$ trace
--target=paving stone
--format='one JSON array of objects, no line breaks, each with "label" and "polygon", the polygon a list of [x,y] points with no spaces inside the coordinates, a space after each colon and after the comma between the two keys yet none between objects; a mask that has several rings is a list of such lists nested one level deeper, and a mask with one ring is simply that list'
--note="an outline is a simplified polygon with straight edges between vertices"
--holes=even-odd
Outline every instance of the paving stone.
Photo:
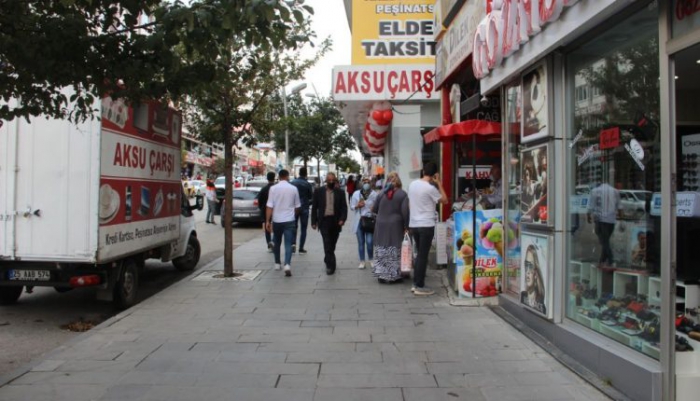
[{"label": "paving stone", "polygon": [[287,353],[283,352],[236,352],[226,351],[218,354],[216,361],[225,362],[284,362],[287,358]]},{"label": "paving stone", "polygon": [[5,401],[91,401],[100,399],[107,389],[101,384],[45,384],[23,385],[10,384],[2,387],[0,391],[0,400]]},{"label": "paving stone", "polygon": [[423,401],[427,400],[436,401],[454,401],[458,400],[475,401],[488,401],[478,389],[458,388],[405,388],[403,391],[404,397],[404,401]]},{"label": "paving stone", "polygon": [[426,374],[321,374],[318,379],[317,386],[320,388],[328,387],[347,388],[397,388],[420,387],[438,387],[433,375]]},{"label": "paving stone", "polygon": [[234,373],[222,370],[223,371],[209,371],[199,376],[193,385],[200,387],[218,386],[250,388],[274,388],[277,383],[279,376],[278,374],[242,373]]},{"label": "paving stone", "polygon": [[315,362],[319,363],[338,362],[383,362],[381,353],[369,351],[363,352],[354,352],[314,351],[309,352],[290,352],[285,362],[292,363],[296,362],[305,363],[311,363]]},{"label": "paving stone", "polygon": [[280,375],[279,380],[277,383],[276,388],[293,388],[314,389],[317,387],[316,384],[319,376],[315,375]]},{"label": "paving stone", "polygon": [[203,370],[205,372],[227,372],[232,375],[243,374],[318,374],[319,364],[315,363],[283,363],[265,362],[261,363],[255,362],[214,362],[206,365]]},{"label": "paving stone", "polygon": [[403,401],[403,397],[401,389],[395,388],[365,389],[317,389],[313,400],[316,401]]},{"label": "paving stone", "polygon": [[482,387],[481,391],[487,401],[538,401],[561,400],[574,400],[574,396],[569,392],[565,386],[549,385],[551,386],[532,386],[510,385],[509,386],[493,387]]},{"label": "paving stone", "polygon": [[323,363],[321,366],[321,374],[404,374],[427,373],[425,363],[415,362],[383,363]]}]

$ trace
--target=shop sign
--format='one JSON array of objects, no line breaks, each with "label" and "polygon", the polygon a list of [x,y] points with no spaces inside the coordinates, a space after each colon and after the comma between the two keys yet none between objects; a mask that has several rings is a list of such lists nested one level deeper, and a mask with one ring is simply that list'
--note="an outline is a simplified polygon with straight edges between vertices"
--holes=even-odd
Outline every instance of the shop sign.
[{"label": "shop sign", "polygon": [[208,167],[212,165],[214,161],[214,159],[210,157],[203,157],[199,156],[196,152],[190,151],[188,151],[184,160],[188,163],[196,164]]},{"label": "shop sign", "polygon": [[[486,165],[476,166],[476,179],[490,179],[490,168],[492,167]],[[473,176],[473,170],[471,166],[459,167],[459,176],[467,179],[471,180]]]},{"label": "shop sign", "polygon": [[674,0],[674,15],[672,25],[672,29],[673,37],[678,37],[684,34],[692,31],[700,27],[700,0]]},{"label": "shop sign", "polygon": [[476,79],[485,78],[494,68],[499,67],[503,60],[519,50],[520,46],[528,42],[530,38],[541,32],[549,24],[558,20],[565,8],[574,4],[579,0],[489,0],[490,11],[477,27],[473,41],[473,51],[472,66]]},{"label": "shop sign", "polygon": [[338,66],[333,69],[333,96],[335,101],[347,101],[358,100],[362,101],[381,100],[404,100],[410,98],[416,100],[439,99],[439,94],[436,90],[434,83],[433,65],[408,65],[404,66],[388,65],[380,65],[376,66]]},{"label": "shop sign", "polygon": [[436,83],[439,88],[443,83],[472,53],[473,40],[472,39],[479,23],[485,14],[485,3],[482,1],[471,1],[463,6],[448,28],[442,39],[437,53],[436,62]]},{"label": "shop sign", "polygon": [[433,11],[433,40],[437,41],[442,35],[445,32],[446,28],[443,23],[442,4],[447,2],[447,0],[436,0],[434,6]]},{"label": "shop sign", "polygon": [[352,64],[356,65],[379,64],[416,64],[433,63],[435,54],[434,29],[433,17],[435,0],[388,0],[380,2],[372,0],[352,0]]},{"label": "shop sign", "polygon": [[616,127],[608,129],[602,130],[600,133],[600,140],[599,147],[601,150],[605,149],[609,149],[618,147],[620,143],[620,132],[619,127]]}]

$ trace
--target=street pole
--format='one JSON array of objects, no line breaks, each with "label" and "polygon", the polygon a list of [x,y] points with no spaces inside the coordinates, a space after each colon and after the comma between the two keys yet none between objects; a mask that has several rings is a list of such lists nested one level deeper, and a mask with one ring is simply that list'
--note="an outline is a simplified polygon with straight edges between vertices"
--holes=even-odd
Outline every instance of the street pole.
[{"label": "street pole", "polygon": [[282,85],[283,101],[283,108],[285,120],[285,167],[289,170],[289,133],[287,121],[288,114],[286,88]]}]

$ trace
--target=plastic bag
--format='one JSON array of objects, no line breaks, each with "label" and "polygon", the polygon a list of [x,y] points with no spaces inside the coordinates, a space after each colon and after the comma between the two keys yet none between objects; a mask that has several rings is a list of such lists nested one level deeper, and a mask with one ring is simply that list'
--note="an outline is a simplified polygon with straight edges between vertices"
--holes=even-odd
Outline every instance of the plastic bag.
[{"label": "plastic bag", "polygon": [[413,264],[413,245],[408,233],[406,233],[403,240],[401,250],[401,262],[400,269],[402,273],[408,273],[412,270]]}]

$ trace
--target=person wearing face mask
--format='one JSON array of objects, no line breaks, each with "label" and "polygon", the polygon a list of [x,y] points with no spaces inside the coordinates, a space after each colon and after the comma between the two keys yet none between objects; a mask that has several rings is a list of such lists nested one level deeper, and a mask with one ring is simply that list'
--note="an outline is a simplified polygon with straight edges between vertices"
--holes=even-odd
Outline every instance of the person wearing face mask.
[{"label": "person wearing face mask", "polygon": [[345,194],[337,185],[337,179],[334,173],[329,172],[326,176],[326,186],[317,188],[313,195],[312,206],[312,227],[314,230],[319,229],[323,238],[324,252],[324,262],[326,266],[326,273],[330,275],[334,274],[336,269],[336,263],[335,250],[338,239],[343,226],[347,218],[347,204]]},{"label": "person wearing face mask", "polygon": [[[373,234],[374,230],[371,222],[375,218],[371,210],[377,196],[376,192],[372,191],[369,178],[363,178],[361,181],[362,184],[361,189],[355,191],[351,198],[350,205],[350,210],[355,211],[355,217],[353,225],[353,231],[357,234],[359,259],[360,260],[359,269],[364,269],[367,265],[371,266],[373,257]],[[367,256],[367,263],[365,260],[365,248]],[[365,218],[363,223],[363,217]]]},{"label": "person wearing face mask", "polygon": [[378,197],[372,209],[376,215],[375,232],[373,237],[374,247],[374,274],[380,283],[385,284],[399,283],[403,280],[400,272],[401,248],[404,236],[407,231],[409,222],[409,208],[408,195],[402,188],[402,183],[397,173],[392,171],[387,177],[384,189]]}]

